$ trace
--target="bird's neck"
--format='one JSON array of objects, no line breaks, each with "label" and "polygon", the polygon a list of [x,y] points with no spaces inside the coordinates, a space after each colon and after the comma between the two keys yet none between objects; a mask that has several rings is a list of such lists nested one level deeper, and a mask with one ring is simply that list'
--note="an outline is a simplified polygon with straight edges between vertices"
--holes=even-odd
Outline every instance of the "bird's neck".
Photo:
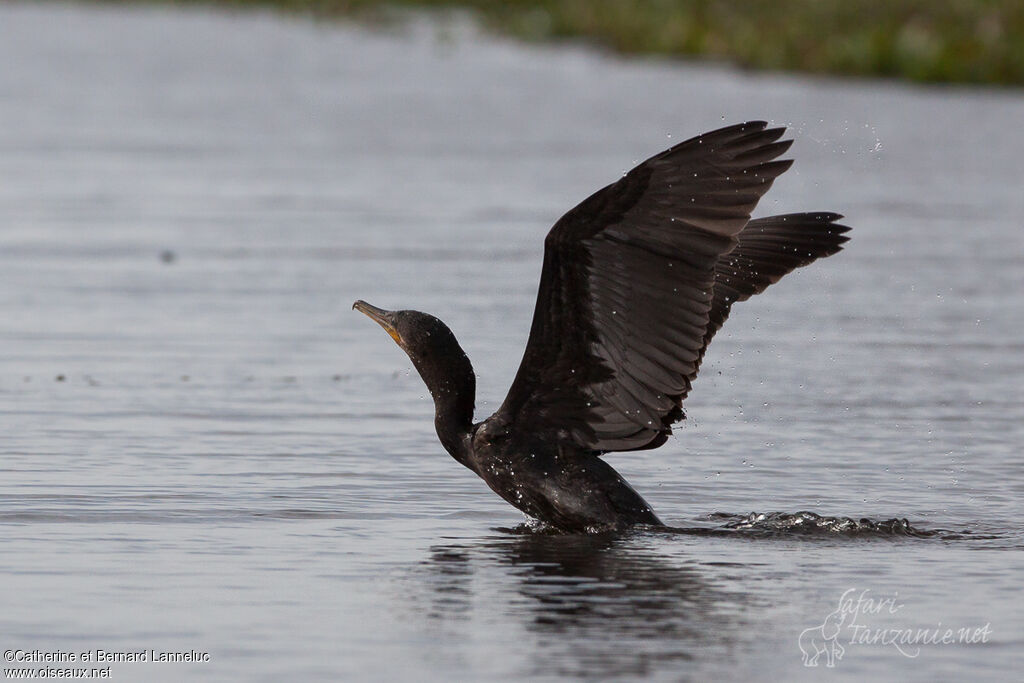
[{"label": "bird's neck", "polygon": [[435,407],[435,428],[442,445],[458,461],[469,467],[470,446],[475,396],[475,375],[468,358],[459,348],[440,366],[434,365],[429,368],[417,368],[433,398]]}]

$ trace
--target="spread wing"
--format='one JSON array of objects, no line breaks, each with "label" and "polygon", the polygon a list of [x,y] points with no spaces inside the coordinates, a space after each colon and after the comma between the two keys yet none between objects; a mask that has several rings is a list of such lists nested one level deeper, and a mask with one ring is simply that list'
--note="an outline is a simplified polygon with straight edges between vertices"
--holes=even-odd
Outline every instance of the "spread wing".
[{"label": "spread wing", "polygon": [[674,422],[683,417],[681,404],[697,371],[708,337],[709,317],[715,302],[716,264],[733,250],[759,199],[793,162],[775,159],[789,148],[791,141],[780,141],[784,128],[768,128],[766,122],[750,122],[717,130],[681,143],[644,162],[616,182],[596,192],[560,219],[546,237],[543,269],[529,341],[518,373],[500,412],[515,426],[550,441],[600,451],[652,448],[664,442]]}]

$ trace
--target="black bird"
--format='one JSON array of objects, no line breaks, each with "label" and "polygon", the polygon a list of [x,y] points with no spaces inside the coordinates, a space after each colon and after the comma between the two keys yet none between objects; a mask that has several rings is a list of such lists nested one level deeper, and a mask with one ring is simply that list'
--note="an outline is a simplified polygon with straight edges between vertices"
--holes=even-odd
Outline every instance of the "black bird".
[{"label": "black bird", "polygon": [[759,293],[791,270],[840,251],[848,228],[835,222],[842,217],[834,213],[802,213],[750,219],[757,202],[793,161],[777,159],[793,142],[780,139],[784,131],[757,120],[693,137],[647,160],[564,215],[546,236],[543,268],[530,335],[521,365],[504,403],[491,417],[474,424],[475,376],[470,361],[445,323],[430,315],[412,310],[386,311],[359,300],[352,306],[379,323],[408,355],[434,398],[436,431],[445,449],[458,461],[479,475],[499,496],[530,516],[566,531],[593,531],[662,523],[641,496],[600,456],[608,452],[653,449],[667,441],[673,423],[684,418],[682,407],[708,345],[729,314],[732,304]]}]

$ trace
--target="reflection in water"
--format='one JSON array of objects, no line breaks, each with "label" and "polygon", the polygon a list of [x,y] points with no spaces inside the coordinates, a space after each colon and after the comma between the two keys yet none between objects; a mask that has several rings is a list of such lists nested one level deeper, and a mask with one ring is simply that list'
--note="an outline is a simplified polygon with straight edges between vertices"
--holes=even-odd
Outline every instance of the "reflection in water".
[{"label": "reflection in water", "polygon": [[[528,524],[477,541],[432,546],[429,558],[415,569],[404,603],[458,641],[493,652],[498,651],[519,663],[515,675],[572,676],[621,678],[656,674],[700,677],[764,631],[758,616],[763,602],[744,580],[756,576],[755,565],[721,561],[709,562],[706,542],[689,545],[684,539],[730,538],[729,546],[740,540],[822,545],[874,538],[895,540],[928,537],[938,532],[913,529],[906,520],[870,521],[799,513],[713,514],[714,527],[646,529],[622,534],[565,534],[540,531],[545,527]],[[667,538],[678,538],[680,550],[697,546],[703,551],[699,561],[677,554],[665,555]],[[478,633],[502,631],[501,643],[479,643]]]},{"label": "reflection in water", "polygon": [[[648,674],[657,671],[687,672],[689,661],[724,650],[730,640],[742,635],[740,608],[750,600],[741,594],[731,594],[712,586],[704,575],[708,568],[659,556],[650,549],[651,535],[560,535],[519,533],[484,539],[480,543],[434,546],[425,564],[426,613],[443,622],[514,618],[530,637],[532,674],[617,677]],[[487,585],[496,575],[506,580],[506,585]],[[508,609],[515,614],[495,614]],[[512,589],[513,596],[501,595]]]}]

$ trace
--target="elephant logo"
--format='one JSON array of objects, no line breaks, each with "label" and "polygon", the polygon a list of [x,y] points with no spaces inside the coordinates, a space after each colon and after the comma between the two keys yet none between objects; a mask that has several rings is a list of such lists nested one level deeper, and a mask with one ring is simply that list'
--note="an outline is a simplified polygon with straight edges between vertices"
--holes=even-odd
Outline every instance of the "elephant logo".
[{"label": "elephant logo", "polygon": [[825,663],[827,667],[833,668],[836,662],[844,656],[846,650],[837,642],[846,616],[841,610],[837,609],[826,617],[822,625],[803,630],[798,639],[798,644],[801,651],[803,664],[808,667],[816,667],[822,654],[825,654]]}]

